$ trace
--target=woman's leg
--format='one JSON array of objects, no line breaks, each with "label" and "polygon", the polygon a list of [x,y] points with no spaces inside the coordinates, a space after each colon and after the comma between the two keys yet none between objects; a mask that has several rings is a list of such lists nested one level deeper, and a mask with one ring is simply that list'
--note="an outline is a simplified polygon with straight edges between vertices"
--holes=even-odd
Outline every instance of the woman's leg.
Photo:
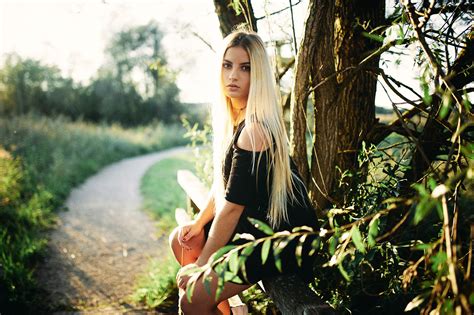
[{"label": "woman's leg", "polygon": [[180,296],[180,308],[186,315],[191,314],[197,314],[201,315],[208,314],[224,314],[218,306],[223,301],[227,301],[227,299],[249,288],[252,285],[242,285],[229,282],[224,284],[224,288],[218,299],[215,298],[217,286],[217,274],[211,270],[210,276],[211,286],[211,294],[208,293],[202,281],[202,277],[196,281],[193,293],[191,298],[191,302],[187,299],[186,295]]},{"label": "woman's leg", "polygon": [[[201,253],[203,247],[205,243],[205,235],[203,231],[188,242],[189,246],[191,250],[184,249],[179,243],[178,238],[178,232],[179,226],[171,232],[169,239],[169,243],[172,251],[176,259],[181,266],[187,265],[195,262]],[[230,314],[230,307],[227,299],[222,301],[218,306],[219,311],[223,314]],[[184,292],[180,292],[180,297],[185,296]]]},{"label": "woman's leg", "polygon": [[185,249],[179,244],[178,239],[178,234],[179,226],[172,231],[169,237],[169,243],[173,253],[178,263],[182,266],[195,262],[199,256],[205,243],[205,235],[203,231],[198,235],[193,238],[188,242],[190,250]]}]

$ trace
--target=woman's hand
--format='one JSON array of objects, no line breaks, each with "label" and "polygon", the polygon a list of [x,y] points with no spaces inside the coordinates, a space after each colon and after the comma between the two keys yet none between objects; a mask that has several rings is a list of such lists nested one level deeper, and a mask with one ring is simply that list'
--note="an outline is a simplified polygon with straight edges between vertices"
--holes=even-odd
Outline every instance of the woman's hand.
[{"label": "woman's hand", "polygon": [[191,240],[202,232],[202,226],[198,224],[199,223],[193,221],[191,223],[181,226],[178,232],[178,241],[180,245],[184,248],[188,250],[192,250],[192,242]]},{"label": "woman's hand", "polygon": [[190,272],[189,274],[190,270],[191,270],[195,268],[200,268],[195,264],[190,264],[183,266],[178,272],[176,277],[177,283],[178,288],[180,288],[186,291],[187,284],[192,275]]}]

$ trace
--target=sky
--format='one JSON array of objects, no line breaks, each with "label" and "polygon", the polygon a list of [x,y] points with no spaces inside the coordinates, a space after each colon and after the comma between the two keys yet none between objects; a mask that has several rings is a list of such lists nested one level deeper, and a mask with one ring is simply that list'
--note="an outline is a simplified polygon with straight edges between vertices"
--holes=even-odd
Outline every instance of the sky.
[{"label": "sky", "polygon": [[[157,20],[165,34],[162,42],[168,57],[168,64],[173,70],[178,72],[177,83],[181,91],[180,98],[182,102],[210,102],[210,88],[206,79],[213,64],[214,54],[203,41],[194,36],[192,31],[198,34],[215,48],[222,39],[212,0],[27,0],[0,0],[0,57],[10,52],[15,52],[22,56],[41,60],[48,65],[56,65],[63,71],[64,75],[71,76],[77,81],[87,83],[104,61],[103,51],[112,34],[128,26],[144,25],[151,20]],[[258,22],[259,33],[265,40],[274,39],[289,33],[290,14],[288,10],[269,21]],[[255,15],[258,17],[288,5],[288,0],[253,1],[261,6],[254,5]],[[296,34],[298,43],[302,30],[308,1],[304,0],[294,8]],[[414,85],[418,83],[402,73],[411,68],[410,60],[405,60],[399,67],[387,70],[403,76]],[[387,106],[391,104],[380,87],[376,103]],[[294,53],[289,50],[287,54]]]}]

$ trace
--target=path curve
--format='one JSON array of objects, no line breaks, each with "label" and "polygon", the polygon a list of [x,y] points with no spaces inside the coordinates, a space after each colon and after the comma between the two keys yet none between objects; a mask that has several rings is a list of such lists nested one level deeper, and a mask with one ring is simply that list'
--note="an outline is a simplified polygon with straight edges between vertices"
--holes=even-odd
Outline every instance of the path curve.
[{"label": "path curve", "polygon": [[59,213],[58,226],[51,232],[46,261],[38,268],[38,283],[47,293],[49,302],[54,304],[54,308],[60,310],[72,309],[114,311],[133,308],[127,303],[137,276],[146,270],[150,258],[160,257],[167,248],[166,240],[156,238],[156,228],[148,215],[141,211],[140,180],[150,166],[161,160],[181,153],[190,152],[190,148],[181,147],[123,160],[106,167],[73,190],[66,201],[66,205],[69,210]]}]

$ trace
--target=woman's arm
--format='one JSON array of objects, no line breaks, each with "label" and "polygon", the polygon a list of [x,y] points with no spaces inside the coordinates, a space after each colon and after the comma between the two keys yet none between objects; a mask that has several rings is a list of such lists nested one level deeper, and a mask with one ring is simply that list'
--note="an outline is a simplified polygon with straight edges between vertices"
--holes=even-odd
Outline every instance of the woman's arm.
[{"label": "woman's arm", "polygon": [[209,235],[204,247],[196,263],[199,266],[206,264],[210,256],[220,248],[226,245],[233,233],[241,215],[244,209],[244,205],[240,205],[226,201],[222,209],[217,212],[211,227]]},{"label": "woman's arm", "polygon": [[209,221],[213,219],[215,211],[215,205],[213,189],[209,194],[205,209],[201,210],[193,221],[185,225],[181,226],[178,232],[178,241],[181,246],[187,249],[191,249],[188,243],[193,238],[201,233],[204,227]]},{"label": "woman's arm", "polygon": [[208,200],[206,204],[207,204],[204,210],[201,210],[196,217],[194,221],[201,228],[202,228],[210,221],[214,218],[215,212],[215,202],[213,190],[212,189],[208,196]]}]

